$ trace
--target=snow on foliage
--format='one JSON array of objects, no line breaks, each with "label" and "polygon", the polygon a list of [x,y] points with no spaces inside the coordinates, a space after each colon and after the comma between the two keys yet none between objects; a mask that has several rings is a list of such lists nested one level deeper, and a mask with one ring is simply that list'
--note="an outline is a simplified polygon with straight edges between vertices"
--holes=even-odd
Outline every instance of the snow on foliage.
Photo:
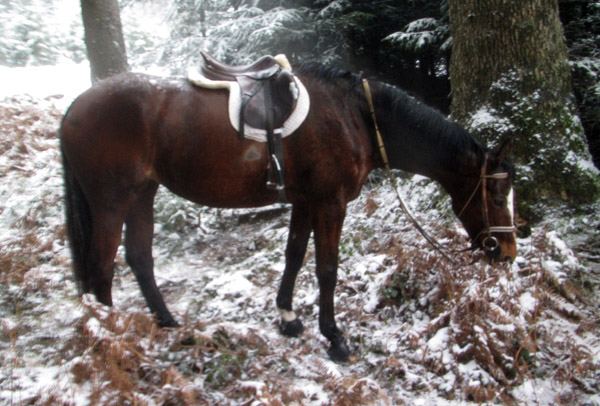
[{"label": "snow on foliage", "polygon": [[[114,285],[114,308],[102,307],[90,294],[80,298],[72,278],[64,227],[61,164],[56,131],[62,111],[54,108],[55,98],[7,97],[0,102],[0,313],[0,402],[17,405],[116,405],[127,404],[150,405],[463,405],[472,402],[494,402],[518,405],[600,404],[600,339],[597,289],[600,271],[593,263],[594,250],[583,255],[572,247],[581,245],[596,219],[571,219],[552,229],[553,221],[535,227],[530,237],[519,239],[519,256],[513,265],[469,264],[470,254],[454,253],[462,265],[452,266],[431,249],[405,218],[388,182],[374,172],[360,197],[349,206],[340,246],[339,284],[336,293],[337,319],[355,354],[350,363],[340,365],[327,360],[327,342],[318,331],[318,288],[312,244],[298,279],[294,304],[307,329],[299,339],[283,338],[278,332],[274,299],[283,268],[290,208],[278,205],[252,210],[215,209],[196,206],[161,189],[156,201],[155,276],[169,306],[184,327],[172,330],[159,330],[148,313],[136,283],[119,250]],[[452,249],[464,248],[469,243],[450,211],[447,197],[433,182],[415,175],[399,182],[410,206],[427,230]]]},{"label": "snow on foliage", "polygon": [[393,33],[384,38],[384,41],[388,41],[398,46],[407,51],[417,54],[421,54],[429,52],[437,52],[434,50],[438,49],[443,52],[449,51],[451,46],[451,37],[449,37],[449,29],[448,25],[434,18],[423,18],[411,22],[401,31]]},{"label": "snow on foliage", "polygon": [[401,45],[406,49],[416,52],[423,49],[431,46],[436,39],[436,30],[439,26],[438,20],[433,18],[423,18],[409,23],[402,32],[397,32],[390,35],[384,39]]},{"label": "snow on foliage", "polygon": [[[0,2],[0,61],[3,65],[12,66],[36,66],[52,64],[69,60],[82,61],[85,57],[85,51],[83,41],[83,28],[81,22],[81,16],[77,13],[77,9],[72,7],[67,0],[50,2],[42,0],[23,0],[19,1],[6,1]],[[41,14],[39,10],[45,10]]]},{"label": "snow on foliage", "polygon": [[308,13],[306,9],[277,7],[265,9],[249,4],[242,4],[235,8],[228,2],[209,1],[200,3],[191,8],[182,6],[181,1],[173,1],[171,5],[171,12],[169,16],[172,26],[169,44],[164,51],[161,58],[162,63],[173,67],[173,71],[181,73],[191,64],[199,62],[199,50],[207,50],[218,59],[236,63],[247,63],[265,53],[279,53],[291,43],[307,41],[315,35],[306,23]]}]

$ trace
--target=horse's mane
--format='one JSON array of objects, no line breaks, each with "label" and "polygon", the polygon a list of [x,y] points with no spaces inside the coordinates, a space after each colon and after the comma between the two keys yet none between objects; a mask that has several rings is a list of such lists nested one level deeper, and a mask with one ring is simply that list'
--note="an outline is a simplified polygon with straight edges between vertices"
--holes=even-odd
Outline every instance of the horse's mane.
[{"label": "horse's mane", "polygon": [[[373,98],[376,105],[376,112],[380,127],[386,127],[393,128],[396,123],[401,123],[404,129],[414,132],[421,140],[449,152],[448,156],[456,157],[459,152],[472,151],[482,160],[486,148],[458,124],[450,120],[437,110],[423,103],[400,88],[373,80],[371,81],[374,94]],[[345,70],[316,63],[309,62],[300,64],[297,70],[301,75],[305,75],[327,85],[335,86],[356,93],[356,97],[364,99],[364,93],[362,86],[362,77]],[[386,126],[385,121],[391,123]]]},{"label": "horse's mane", "polygon": [[360,84],[362,80],[360,76],[343,69],[329,66],[314,62],[303,62],[294,70],[299,73],[310,77],[325,84],[339,86],[352,89]]},{"label": "horse's mane", "polygon": [[375,102],[380,111],[384,111],[383,115],[393,118],[394,122],[402,123],[403,127],[419,133],[419,137],[425,142],[429,142],[433,145],[455,152],[471,151],[482,158],[486,148],[466,130],[457,123],[450,120],[443,114],[437,110],[423,103],[399,88],[386,84],[380,83],[375,98]]}]

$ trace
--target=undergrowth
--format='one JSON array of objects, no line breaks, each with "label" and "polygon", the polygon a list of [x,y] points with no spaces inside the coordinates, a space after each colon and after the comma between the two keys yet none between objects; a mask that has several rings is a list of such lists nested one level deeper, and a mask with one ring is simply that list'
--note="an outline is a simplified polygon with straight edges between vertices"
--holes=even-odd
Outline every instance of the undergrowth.
[{"label": "undergrowth", "polygon": [[[64,246],[65,230],[58,212],[49,208],[61,208],[61,194],[52,189],[40,199],[38,194],[31,189],[40,189],[52,174],[46,170],[57,170],[59,163],[56,128],[62,114],[47,101],[40,102],[25,97],[5,100],[0,105],[0,177],[7,186],[16,178],[27,180],[14,182],[13,187],[21,188],[24,196],[21,201],[12,200],[16,190],[3,189],[0,194],[5,202],[0,209],[0,219],[13,233],[0,235],[0,282],[21,284],[25,282],[27,272],[43,263],[50,262],[57,264],[51,253],[54,242],[61,241]],[[46,186],[53,187],[56,182]]]},{"label": "undergrowth", "polygon": [[430,315],[432,319],[422,330],[412,329],[401,335],[402,342],[414,350],[416,356],[429,371],[443,378],[437,389],[449,398],[461,398],[478,402],[502,401],[507,404],[519,404],[514,389],[531,379],[548,379],[554,386],[566,388],[567,394],[560,390],[552,404],[561,405],[579,404],[586,395],[600,391],[598,350],[593,351],[593,345],[598,343],[599,314],[588,302],[585,287],[568,277],[577,270],[578,264],[572,252],[565,252],[563,247],[552,244],[556,239],[545,229],[537,229],[529,240],[530,245],[524,254],[518,267],[469,265],[454,266],[442,260],[432,260],[430,255],[418,250],[401,250],[397,259],[398,269],[390,275],[384,286],[385,303],[390,303],[389,292],[395,292],[393,299],[402,303],[412,299],[419,303],[417,307]]}]

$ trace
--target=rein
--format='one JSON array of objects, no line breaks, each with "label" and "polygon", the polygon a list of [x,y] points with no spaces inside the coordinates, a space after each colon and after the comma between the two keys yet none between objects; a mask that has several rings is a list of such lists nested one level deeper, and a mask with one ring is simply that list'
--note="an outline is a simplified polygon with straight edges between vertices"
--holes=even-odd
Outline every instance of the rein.
[{"label": "rein", "polygon": [[[483,234],[488,234],[482,241],[482,249],[487,252],[495,250],[499,245],[499,241],[491,234],[494,232],[498,233],[513,232],[517,231],[515,226],[490,226],[488,209],[487,204],[487,188],[486,190],[487,179],[505,179],[509,176],[507,172],[503,172],[491,174],[486,174],[486,169],[488,157],[488,153],[486,152],[483,164],[481,170],[480,178],[471,195],[457,216],[459,219],[473,199],[480,186],[482,190],[482,197],[484,228],[473,239],[474,242]],[[394,180],[386,151],[376,118],[372,97],[368,80],[363,78],[363,85],[371,116],[373,121],[379,149],[381,157],[383,161],[387,176],[398,198],[401,208],[409,219],[424,238],[428,241],[431,246],[450,262],[455,265],[457,264],[445,251],[446,249],[439,244],[436,239],[430,236],[410,212],[394,182]],[[453,252],[461,252],[476,248],[472,247],[465,250],[459,250]]]},{"label": "rein", "polygon": [[397,187],[395,186],[393,177],[387,154],[377,122],[370,87],[367,79],[363,79],[363,84],[371,115],[374,125],[380,152],[388,178],[399,200],[401,208],[409,219],[424,238],[428,241],[430,245],[452,264],[456,264],[456,262],[446,253],[441,245],[432,237],[428,234],[410,212],[401,195]]}]

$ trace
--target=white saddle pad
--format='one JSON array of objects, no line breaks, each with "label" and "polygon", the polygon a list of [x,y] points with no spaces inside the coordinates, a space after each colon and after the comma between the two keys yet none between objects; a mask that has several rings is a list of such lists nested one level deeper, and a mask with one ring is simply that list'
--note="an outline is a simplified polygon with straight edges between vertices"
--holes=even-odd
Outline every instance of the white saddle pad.
[{"label": "white saddle pad", "polygon": [[[235,81],[217,81],[209,79],[203,76],[197,68],[191,68],[187,74],[187,79],[193,84],[200,87],[212,89],[229,89],[229,101],[228,106],[230,123],[236,131],[239,131],[239,117],[241,106],[241,94],[239,84]],[[276,132],[280,132],[283,138],[293,133],[303,122],[307,116],[310,106],[310,99],[306,89],[298,78],[294,75],[294,80],[296,88],[294,94],[297,94],[297,102],[296,107],[290,116],[284,123],[282,128],[273,130]],[[261,142],[267,142],[266,130],[262,129],[254,128],[245,123],[244,128],[244,134],[246,138]]]}]

